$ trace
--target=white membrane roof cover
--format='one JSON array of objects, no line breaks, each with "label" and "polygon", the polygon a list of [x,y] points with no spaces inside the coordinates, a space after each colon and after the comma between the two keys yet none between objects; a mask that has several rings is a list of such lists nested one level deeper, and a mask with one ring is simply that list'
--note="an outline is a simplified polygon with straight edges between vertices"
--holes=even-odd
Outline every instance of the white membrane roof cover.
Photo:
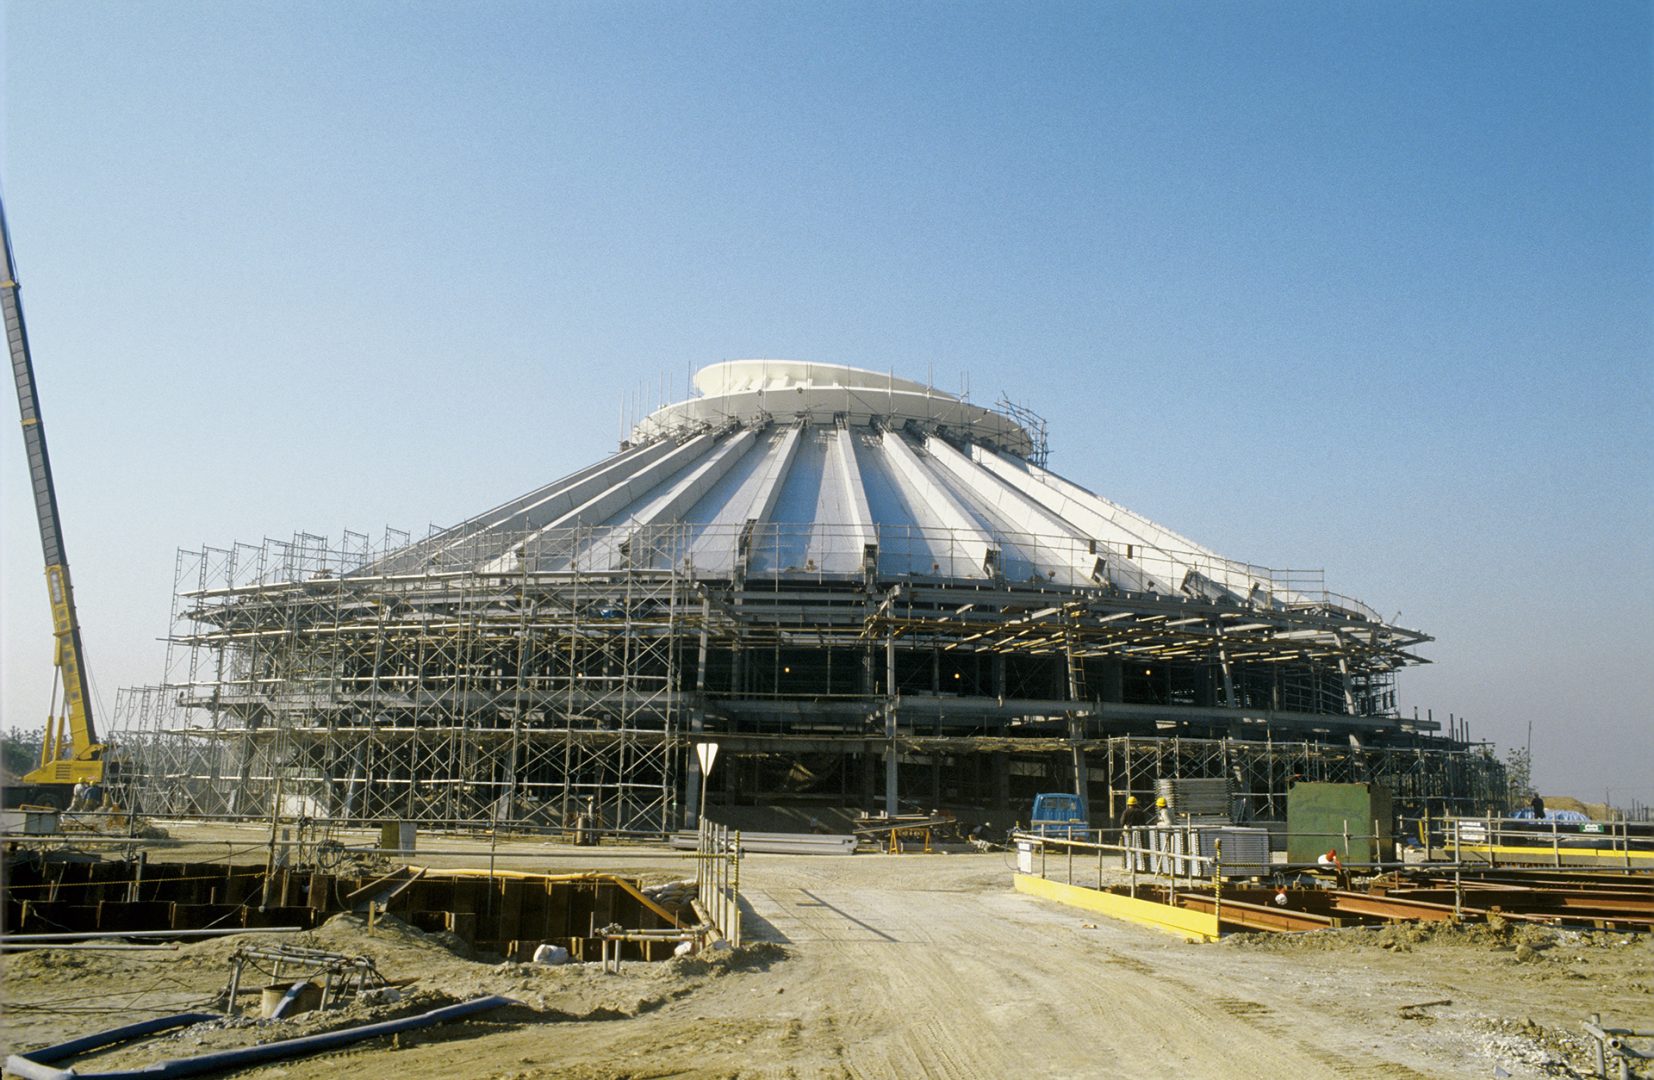
[{"label": "white membrane roof cover", "polygon": [[821,578],[916,575],[968,580],[1040,583],[1186,595],[1274,606],[1304,602],[1285,575],[1223,557],[1028,460],[1033,439],[1015,419],[918,382],[840,365],[776,360],[736,360],[709,365],[694,376],[698,396],[663,407],[638,423],[619,453],[383,559],[371,572],[479,569],[502,573],[685,565],[704,577],[799,575]]}]

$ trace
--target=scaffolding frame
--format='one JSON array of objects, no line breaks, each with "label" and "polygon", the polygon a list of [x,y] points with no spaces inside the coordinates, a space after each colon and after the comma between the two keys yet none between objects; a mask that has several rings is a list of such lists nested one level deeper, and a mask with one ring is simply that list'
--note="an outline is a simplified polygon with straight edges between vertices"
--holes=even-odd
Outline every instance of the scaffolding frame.
[{"label": "scaffolding frame", "polygon": [[[1485,750],[1430,735],[1437,725],[1398,715],[1393,679],[1428,636],[1387,624],[1359,602],[1324,591],[1318,575],[1252,568],[1260,587],[1249,601],[1125,592],[1093,581],[966,579],[949,572],[958,538],[879,529],[860,575],[783,565],[781,550],[801,547],[779,527],[726,531],[677,522],[499,533],[467,527],[371,537],[347,530],[338,544],[314,534],[178,552],[164,678],[117,695],[116,718],[137,804],[152,815],[238,818],[279,813],[351,823],[397,819],[450,828],[586,828],[657,835],[699,818],[692,740],[715,739],[731,754],[713,792],[765,789],[766,761],[790,769],[805,755],[829,755],[841,794],[870,805],[876,759],[884,761],[886,810],[908,789],[965,806],[1000,806],[1010,795],[1010,772],[1091,792],[1110,815],[1165,776],[1232,775],[1260,814],[1279,813],[1289,779],[1386,779],[1400,799],[1427,798],[1457,812],[1481,808],[1498,765]],[[880,556],[909,546],[939,553],[928,574],[880,574]],[[695,568],[709,542],[729,545],[733,573]]]},{"label": "scaffolding frame", "polygon": [[539,574],[527,560],[513,573],[428,572],[360,577],[357,571],[407,544],[407,534],[390,533],[378,549],[357,533],[336,549],[313,535],[179,553],[165,676],[159,685],[122,691],[116,707],[142,803],[152,814],[232,817],[267,814],[278,794],[286,813],[347,822],[397,819],[474,828],[502,822],[560,827],[582,813],[613,831],[659,832],[675,806],[678,699],[675,643],[686,580],[669,557],[665,569],[644,568],[596,581],[583,573]]}]

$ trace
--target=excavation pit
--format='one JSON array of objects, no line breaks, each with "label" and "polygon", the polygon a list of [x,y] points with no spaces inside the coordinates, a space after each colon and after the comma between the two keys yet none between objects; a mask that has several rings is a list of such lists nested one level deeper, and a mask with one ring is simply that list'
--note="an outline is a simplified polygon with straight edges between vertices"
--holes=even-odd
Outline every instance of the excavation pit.
[{"label": "excavation pit", "polygon": [[[575,963],[603,958],[606,930],[610,956],[618,948],[622,960],[665,960],[696,921],[689,911],[650,899],[639,880],[605,873],[538,874],[403,867],[386,873],[335,873],[286,866],[267,873],[262,866],[200,862],[163,864],[114,860],[66,860],[27,856],[7,863],[3,886],[6,935],[146,932],[292,928],[309,932],[334,915],[347,912],[393,916],[424,932],[450,932],[472,950],[527,962],[541,945],[560,946]],[[614,940],[622,931],[633,938],[654,933],[657,939]]]}]

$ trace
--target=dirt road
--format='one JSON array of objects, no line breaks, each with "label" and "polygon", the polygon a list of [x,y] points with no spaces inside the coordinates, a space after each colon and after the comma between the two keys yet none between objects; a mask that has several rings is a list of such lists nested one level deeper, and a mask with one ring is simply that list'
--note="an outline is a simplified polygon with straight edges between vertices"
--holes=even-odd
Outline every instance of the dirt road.
[{"label": "dirt road", "polygon": [[[1149,930],[1105,921],[1012,892],[1001,856],[956,856],[768,861],[751,868],[747,893],[758,936],[786,945],[790,957],[761,980],[741,978],[674,1005],[648,1024],[644,1075],[845,1075],[891,1077],[1141,1077],[1492,1076],[1497,1064],[1513,1075],[1541,1075],[1550,1028],[1576,1033],[1586,1011],[1640,1010],[1645,1021],[1654,1013],[1654,951],[1648,945],[1554,947],[1529,962],[1484,944],[1422,943],[1405,953],[1371,945],[1289,951],[1187,944]],[[696,1047],[696,1017],[738,1025],[749,1034],[742,1047],[703,1057]],[[602,1074],[604,1053],[579,1050],[563,1059]],[[1593,987],[1592,968],[1614,971],[1615,986]],[[1453,1003],[1414,1011],[1404,1020],[1402,1006],[1445,999]]]},{"label": "dirt road", "polygon": [[[251,1077],[540,1077],[1142,1077],[1463,1077],[1576,1075],[1563,1062],[1583,1063],[1580,1022],[1593,1010],[1624,1023],[1654,1025],[1654,947],[1647,938],[1543,932],[1520,949],[1495,935],[1456,932],[1418,940],[1392,929],[1321,935],[1319,940],[1194,944],[1015,893],[1003,855],[749,857],[742,872],[749,941],[768,942],[732,964],[628,965],[623,974],[450,962],[426,986],[456,995],[510,992],[534,1008],[405,1039],[398,1048],[377,1047],[248,1072]],[[602,863],[682,870],[671,857],[605,852]],[[8,978],[8,997],[23,989]]]}]

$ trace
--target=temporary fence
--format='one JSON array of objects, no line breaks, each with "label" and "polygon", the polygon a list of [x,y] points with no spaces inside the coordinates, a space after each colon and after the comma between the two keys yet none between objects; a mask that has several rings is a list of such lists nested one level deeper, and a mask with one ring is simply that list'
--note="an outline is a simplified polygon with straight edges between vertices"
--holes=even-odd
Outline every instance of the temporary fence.
[{"label": "temporary fence", "polygon": [[696,854],[696,880],[697,902],[706,919],[719,929],[732,948],[742,945],[742,918],[740,904],[740,864],[742,853],[740,833],[704,819],[699,827]]}]

